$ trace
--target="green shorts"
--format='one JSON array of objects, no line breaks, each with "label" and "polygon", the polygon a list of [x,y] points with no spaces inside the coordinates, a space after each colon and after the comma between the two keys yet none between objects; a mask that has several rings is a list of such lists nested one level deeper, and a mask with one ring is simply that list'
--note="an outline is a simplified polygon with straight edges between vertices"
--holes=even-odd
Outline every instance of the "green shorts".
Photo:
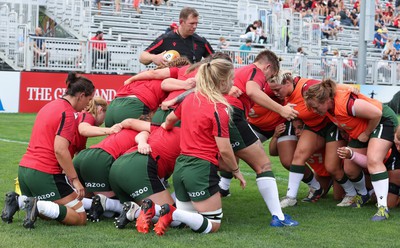
[{"label": "green shorts", "polygon": [[175,191],[176,196],[179,201],[186,202],[191,201],[196,202],[205,200],[217,193],[220,189],[218,184],[220,179],[217,173],[218,167],[208,161],[198,158],[184,155],[180,155],[177,159],[173,175],[173,183]]},{"label": "green shorts", "polygon": [[112,191],[109,183],[109,174],[111,166],[114,162],[114,158],[110,154],[103,150],[98,148],[94,148],[92,149],[87,149],[83,150],[74,158],[73,163],[76,171],[78,175],[79,179],[86,189],[87,192],[93,192]]},{"label": "green shorts", "polygon": [[[161,123],[165,122],[166,118],[170,113],[174,111],[174,109],[164,110],[163,110],[160,108],[158,108],[156,112],[154,114],[152,118],[151,122],[157,124],[163,124]],[[176,127],[180,127],[181,126],[181,122],[180,120],[176,122],[174,126]]]},{"label": "green shorts", "polygon": [[74,191],[67,178],[66,174],[49,174],[29,168],[19,166],[18,174],[18,178],[22,194],[31,197],[37,197],[39,200],[54,201],[61,199],[69,195],[74,192]]},{"label": "green shorts", "polygon": [[106,112],[105,123],[105,127],[110,127],[115,124],[119,123],[128,118],[133,118],[138,119],[142,115],[149,114],[150,111],[148,107],[136,97],[119,97],[112,100],[108,107]]},{"label": "green shorts", "polygon": [[[382,116],[380,122],[371,134],[369,138],[377,138],[387,140],[391,142],[393,142],[394,138],[394,131],[398,124],[397,116],[394,112],[389,106],[385,105],[383,105]],[[368,142],[361,142],[356,139],[352,139],[349,143],[349,147],[358,148],[365,148],[368,146]]]},{"label": "green shorts", "polygon": [[378,138],[386,140],[393,142],[394,138],[394,133],[395,129],[398,125],[397,115],[394,112],[389,106],[383,104],[382,115],[380,122],[376,128],[374,130],[370,136],[370,138]]},{"label": "green shorts", "polygon": [[244,111],[238,108],[233,107],[232,120],[229,124],[229,130],[230,140],[232,147],[234,151],[238,151],[243,149],[255,143],[258,139],[258,137],[250,126],[246,119]]},{"label": "green shorts", "polygon": [[368,142],[362,142],[356,139],[352,139],[348,142],[348,146],[352,148],[364,148],[368,147]]},{"label": "green shorts", "polygon": [[325,139],[325,143],[333,142],[343,140],[343,137],[342,137],[338,128],[334,123],[330,122],[328,123],[327,123],[325,127],[318,131],[315,131],[310,128],[309,128],[306,124],[304,129],[306,129],[313,132],[317,134]]},{"label": "green shorts", "polygon": [[114,192],[122,204],[124,201],[133,201],[138,202],[156,193],[163,192],[166,188],[158,177],[157,168],[157,162],[150,156],[141,154],[137,152],[126,154],[118,158],[113,164],[111,168],[109,178],[111,187]]}]

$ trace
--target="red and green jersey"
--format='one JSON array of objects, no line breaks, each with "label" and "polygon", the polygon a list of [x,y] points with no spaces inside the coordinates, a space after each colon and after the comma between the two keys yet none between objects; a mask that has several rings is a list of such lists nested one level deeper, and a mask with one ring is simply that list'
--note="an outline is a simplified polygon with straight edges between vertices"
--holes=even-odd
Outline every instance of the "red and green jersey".
[{"label": "red and green jersey", "polygon": [[55,137],[58,135],[68,140],[71,144],[73,141],[76,133],[78,121],[78,114],[68,101],[62,98],[60,98],[45,105],[38,113],[33,127],[30,141],[26,152],[23,156],[20,162],[20,166],[26,167],[50,174],[58,174],[62,173],[62,169],[59,164],[56,158],[54,149]]},{"label": "red and green jersey", "polygon": [[181,150],[181,154],[188,156],[192,156],[206,160],[216,165],[218,165],[219,152],[216,144],[215,137],[220,137],[229,138],[229,117],[227,107],[220,103],[215,104],[209,101],[206,97],[199,93],[194,93],[187,96],[185,99],[174,111],[177,117],[181,119],[181,137],[180,142]]},{"label": "red and green jersey", "polygon": [[246,66],[239,68],[235,70],[234,86],[238,87],[243,93],[239,98],[231,97],[226,97],[231,105],[236,107],[245,111],[247,116],[249,109],[255,104],[246,93],[246,86],[249,81],[253,81],[257,83],[261,90],[265,88],[266,80],[264,73],[257,67],[253,64],[251,64]]},{"label": "red and green jersey", "polygon": [[79,113],[78,122],[78,126],[74,139],[70,147],[71,151],[71,154],[75,154],[86,148],[87,137],[80,135],[79,130],[79,124],[83,123],[83,122],[87,123],[92,126],[95,126],[96,121],[93,115],[92,114],[85,111],[83,111]]},{"label": "red and green jersey", "polygon": [[[194,70],[187,74],[186,72],[189,67],[189,65],[179,68],[178,74],[177,75],[177,79],[182,80],[186,80],[190,78],[194,78],[196,76],[197,70],[197,69]],[[177,90],[175,91],[171,91],[165,100],[165,101],[170,100],[175,98],[182,93],[186,91],[187,90]],[[174,107],[176,107],[175,105]]]},{"label": "red and green jersey", "polygon": [[[286,120],[277,113],[261,106],[257,104],[253,104],[255,105],[252,107],[254,114],[258,117],[248,117],[248,122],[259,128],[264,131],[272,131],[276,128],[275,127],[282,123],[285,123]],[[282,103],[275,95],[272,91],[269,86],[269,84],[266,84],[264,89],[264,93],[265,93],[273,100],[278,103],[282,104]]]},{"label": "red and green jersey", "polygon": [[150,133],[149,137],[148,142],[152,150],[151,155],[153,159],[157,161],[158,168],[158,174],[159,178],[168,178],[173,172],[176,158],[179,156],[181,150],[179,145],[180,141],[180,131],[181,131],[179,127],[174,127],[172,130],[168,131],[161,127],[159,127]]},{"label": "red and green jersey", "polygon": [[116,159],[130,149],[135,146],[136,146],[136,143],[135,138],[138,133],[139,132],[131,129],[122,129],[121,131],[115,134],[112,134],[108,136],[103,140],[99,143],[90,147],[91,148],[98,148],[102,149],[111,155],[115,159]]}]

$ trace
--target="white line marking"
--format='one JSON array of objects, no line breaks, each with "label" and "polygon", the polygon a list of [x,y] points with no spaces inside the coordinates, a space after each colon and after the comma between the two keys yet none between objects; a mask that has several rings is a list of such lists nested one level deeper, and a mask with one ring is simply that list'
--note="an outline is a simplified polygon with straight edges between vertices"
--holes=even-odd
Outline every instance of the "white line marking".
[{"label": "white line marking", "polygon": [[18,141],[6,139],[0,138],[0,141],[12,143],[23,144],[24,145],[28,145],[29,143],[28,142]]}]

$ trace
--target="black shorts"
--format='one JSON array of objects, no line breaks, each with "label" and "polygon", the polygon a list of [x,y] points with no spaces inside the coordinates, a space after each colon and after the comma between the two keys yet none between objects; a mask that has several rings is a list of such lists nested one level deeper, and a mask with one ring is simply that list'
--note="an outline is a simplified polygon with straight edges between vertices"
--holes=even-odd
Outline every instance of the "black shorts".
[{"label": "black shorts", "polygon": [[274,130],[270,131],[266,131],[262,130],[258,127],[250,123],[249,123],[251,127],[256,134],[259,138],[262,141],[260,142],[264,142],[266,141],[272,137],[274,133]]},{"label": "black shorts", "polygon": [[255,143],[258,139],[258,137],[247,121],[245,117],[245,112],[239,108],[233,107],[232,120],[230,123],[229,128],[230,140],[232,147],[234,151],[238,151],[243,149]]},{"label": "black shorts", "polygon": [[388,171],[393,170],[395,170],[400,169],[400,154],[398,150],[397,149],[395,144],[393,144],[391,150],[391,152],[387,160],[386,160],[384,164]]}]

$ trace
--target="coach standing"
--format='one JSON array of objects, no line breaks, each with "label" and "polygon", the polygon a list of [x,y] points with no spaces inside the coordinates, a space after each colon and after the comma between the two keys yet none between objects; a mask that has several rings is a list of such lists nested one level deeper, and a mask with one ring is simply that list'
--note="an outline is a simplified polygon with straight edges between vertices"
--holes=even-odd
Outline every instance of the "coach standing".
[{"label": "coach standing", "polygon": [[171,31],[158,37],[154,42],[141,53],[140,58],[140,62],[146,65],[153,63],[157,65],[167,62],[163,57],[164,52],[170,50],[175,50],[179,52],[181,56],[185,56],[193,63],[200,61],[202,57],[206,57],[214,53],[214,51],[211,46],[205,38],[200,36],[195,33],[198,23],[199,13],[194,8],[186,7],[181,10],[179,18],[179,28],[175,31]]}]

